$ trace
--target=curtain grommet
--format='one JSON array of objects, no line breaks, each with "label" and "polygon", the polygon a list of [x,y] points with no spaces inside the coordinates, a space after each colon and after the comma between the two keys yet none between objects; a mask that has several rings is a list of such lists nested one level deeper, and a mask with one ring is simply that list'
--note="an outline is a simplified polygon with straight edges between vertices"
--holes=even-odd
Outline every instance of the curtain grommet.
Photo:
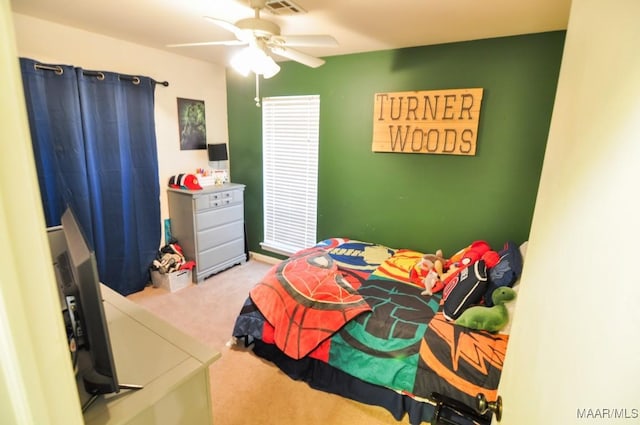
[{"label": "curtain grommet", "polygon": [[53,71],[57,75],[61,75],[64,73],[64,69],[60,66],[58,65],[52,66],[35,63],[34,65],[34,69],[39,70],[48,70]]}]

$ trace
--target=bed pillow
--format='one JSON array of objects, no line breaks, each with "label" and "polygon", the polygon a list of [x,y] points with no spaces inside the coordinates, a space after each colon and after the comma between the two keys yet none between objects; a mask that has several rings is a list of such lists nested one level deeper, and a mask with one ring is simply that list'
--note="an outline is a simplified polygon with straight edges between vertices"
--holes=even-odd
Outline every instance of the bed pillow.
[{"label": "bed pillow", "polygon": [[338,245],[327,250],[329,254],[339,267],[364,271],[371,273],[382,263],[395,254],[395,249],[379,244],[347,239]]},{"label": "bed pillow", "polygon": [[[512,288],[517,294],[516,299],[507,303],[506,304],[509,316],[509,320],[507,324],[499,333],[504,334],[510,334],[511,328],[517,301],[518,301],[518,294],[520,287],[520,278],[513,284]],[[519,250],[524,264],[528,242],[529,241],[525,241],[522,245],[521,243]]]},{"label": "bed pillow", "polygon": [[487,289],[487,283],[488,279],[486,265],[484,260],[480,260],[462,269],[456,276],[444,289],[443,296],[444,302],[443,309],[443,313],[446,319],[450,321],[457,319],[467,308],[480,302]]},{"label": "bed pillow", "polygon": [[370,278],[383,279],[398,281],[423,288],[425,285],[418,285],[410,279],[410,274],[413,267],[422,260],[424,253],[407,249],[398,249],[394,255],[385,261],[371,274]]},{"label": "bed pillow", "polygon": [[492,295],[493,291],[499,287],[505,286],[512,287],[522,273],[523,259],[518,245],[511,241],[507,241],[504,245],[504,247],[499,253],[499,262],[489,270],[489,280],[487,290],[484,296],[485,305],[490,307],[493,306]]}]

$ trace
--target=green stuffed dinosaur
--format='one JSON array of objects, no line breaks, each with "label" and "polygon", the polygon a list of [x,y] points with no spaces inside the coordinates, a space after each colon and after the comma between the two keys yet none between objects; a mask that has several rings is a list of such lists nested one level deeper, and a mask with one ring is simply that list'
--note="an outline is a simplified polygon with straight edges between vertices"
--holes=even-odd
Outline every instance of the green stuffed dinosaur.
[{"label": "green stuffed dinosaur", "polygon": [[496,289],[492,294],[492,299],[494,303],[493,307],[477,306],[471,307],[465,310],[462,314],[455,322],[455,324],[478,330],[485,330],[494,333],[502,329],[507,323],[509,318],[507,309],[504,303],[514,299],[517,293],[509,287],[503,286]]}]

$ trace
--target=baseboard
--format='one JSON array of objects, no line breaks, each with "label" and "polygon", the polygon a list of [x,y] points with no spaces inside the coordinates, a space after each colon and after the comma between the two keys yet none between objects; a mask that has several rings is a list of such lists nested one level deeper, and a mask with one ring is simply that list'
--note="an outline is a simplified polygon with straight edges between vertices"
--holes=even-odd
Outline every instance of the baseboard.
[{"label": "baseboard", "polygon": [[269,264],[275,265],[282,261],[282,260],[277,258],[262,254],[250,251],[249,253],[251,259]]}]

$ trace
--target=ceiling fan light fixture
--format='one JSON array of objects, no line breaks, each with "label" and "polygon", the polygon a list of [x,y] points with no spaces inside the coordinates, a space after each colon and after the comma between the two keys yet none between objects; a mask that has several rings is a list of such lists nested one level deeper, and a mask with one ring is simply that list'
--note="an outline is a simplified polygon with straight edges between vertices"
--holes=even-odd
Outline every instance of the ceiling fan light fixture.
[{"label": "ceiling fan light fixture", "polygon": [[254,11],[254,17],[241,19],[234,23],[213,17],[204,16],[210,21],[235,35],[235,40],[202,42],[168,45],[174,47],[216,45],[236,46],[240,45],[248,47],[236,53],[229,65],[241,75],[248,76],[252,71],[257,77],[270,78],[274,76],[280,71],[280,67],[273,58],[272,54],[279,58],[289,59],[309,67],[316,68],[326,63],[323,59],[308,54],[291,47],[329,47],[338,45],[337,39],[329,35],[314,34],[282,35],[279,25],[275,22],[261,18],[260,11],[268,6],[273,12],[277,9],[279,13],[286,10],[292,13],[305,13],[304,9],[289,0],[248,0],[251,7]]},{"label": "ceiling fan light fixture", "polygon": [[279,73],[280,69],[280,67],[271,57],[267,56],[267,60],[265,64],[263,64],[262,74],[265,79],[268,79],[274,76]]},{"label": "ceiling fan light fixture", "polygon": [[249,47],[242,49],[231,58],[230,65],[236,72],[245,77],[248,76],[251,71],[252,55]]},{"label": "ceiling fan light fixture", "polygon": [[244,76],[248,76],[250,72],[261,75],[266,79],[273,77],[280,71],[280,66],[263,50],[258,46],[254,45],[250,45],[239,52],[232,58],[230,64],[235,71]]}]

